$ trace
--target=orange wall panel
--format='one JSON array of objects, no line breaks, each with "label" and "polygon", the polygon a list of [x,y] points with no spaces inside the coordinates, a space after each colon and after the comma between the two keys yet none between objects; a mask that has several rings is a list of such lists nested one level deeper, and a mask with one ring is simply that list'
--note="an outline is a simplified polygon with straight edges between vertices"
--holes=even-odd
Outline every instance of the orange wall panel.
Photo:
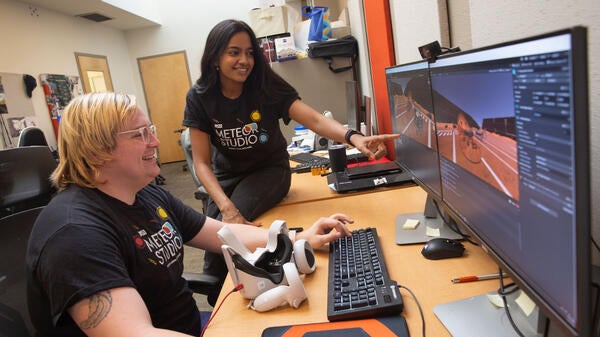
[{"label": "orange wall panel", "polygon": [[[391,22],[389,0],[364,0],[363,3],[365,15],[365,21],[367,38],[369,42],[369,58],[371,70],[375,108],[379,134],[387,133],[391,133],[392,129],[389,111],[389,107],[387,87],[385,75],[385,68],[395,64],[395,60],[393,42]],[[389,158],[394,160],[393,144],[393,140],[386,144]]]}]

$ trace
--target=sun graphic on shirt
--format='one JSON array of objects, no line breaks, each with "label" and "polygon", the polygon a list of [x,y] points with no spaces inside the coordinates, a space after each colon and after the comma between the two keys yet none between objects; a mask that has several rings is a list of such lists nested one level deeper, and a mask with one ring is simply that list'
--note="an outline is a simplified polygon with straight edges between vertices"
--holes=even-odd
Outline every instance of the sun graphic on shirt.
[{"label": "sun graphic on shirt", "polygon": [[261,120],[261,112],[260,114],[259,110],[255,110],[250,113],[250,117],[252,121],[257,122]]},{"label": "sun graphic on shirt", "polygon": [[159,205],[156,209],[156,213],[161,219],[166,220],[168,217],[168,215],[166,211],[160,206]]}]

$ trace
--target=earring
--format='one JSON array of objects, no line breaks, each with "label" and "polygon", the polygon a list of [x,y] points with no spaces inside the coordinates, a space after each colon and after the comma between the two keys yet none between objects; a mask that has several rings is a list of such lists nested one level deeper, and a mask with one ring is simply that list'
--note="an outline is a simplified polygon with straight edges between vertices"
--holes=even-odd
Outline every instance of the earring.
[{"label": "earring", "polygon": [[220,70],[219,66],[218,65],[215,67],[217,72]]}]

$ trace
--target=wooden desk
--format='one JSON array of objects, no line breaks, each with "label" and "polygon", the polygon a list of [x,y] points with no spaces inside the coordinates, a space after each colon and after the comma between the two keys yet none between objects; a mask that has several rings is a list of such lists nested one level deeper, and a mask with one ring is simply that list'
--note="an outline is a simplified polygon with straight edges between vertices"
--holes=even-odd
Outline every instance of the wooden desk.
[{"label": "wooden desk", "polygon": [[[355,224],[350,228],[377,227],[386,262],[391,278],[414,292],[424,311],[427,334],[431,336],[450,336],[433,312],[433,307],[439,304],[485,293],[497,289],[498,280],[491,280],[457,284],[450,283],[452,278],[467,275],[485,274],[497,272],[497,265],[479,248],[466,242],[467,254],[460,258],[434,261],[426,260],[420,253],[422,245],[399,246],[395,244],[395,217],[397,213],[415,212],[423,209],[426,195],[418,186],[400,189],[384,190],[377,193],[355,195],[351,198],[336,198],[294,205],[287,205],[276,207],[259,218],[267,227],[275,219],[285,219],[289,226],[309,226],[320,216],[326,216],[336,212],[342,212],[354,218]],[[259,313],[246,308],[248,301],[238,294],[231,294],[225,301],[206,331],[205,336],[260,336],[263,329],[273,326],[327,321],[326,305],[327,301],[328,265],[327,248],[322,248],[316,252],[317,268],[315,272],[304,277],[304,284],[308,292],[308,298],[297,310],[287,307],[279,308],[267,313]],[[400,290],[406,307],[402,314],[406,319],[412,336],[420,336],[421,320],[417,307],[412,297],[406,290]],[[234,287],[229,277],[223,289],[227,292]],[[223,292],[217,303],[221,303],[224,297]]]},{"label": "wooden desk", "polygon": [[335,198],[345,196],[342,194],[337,193],[330,188],[327,183],[327,178],[324,176],[314,176],[309,172],[304,173],[292,173],[291,186],[287,196],[280,202],[278,206],[296,204],[306,202]]}]

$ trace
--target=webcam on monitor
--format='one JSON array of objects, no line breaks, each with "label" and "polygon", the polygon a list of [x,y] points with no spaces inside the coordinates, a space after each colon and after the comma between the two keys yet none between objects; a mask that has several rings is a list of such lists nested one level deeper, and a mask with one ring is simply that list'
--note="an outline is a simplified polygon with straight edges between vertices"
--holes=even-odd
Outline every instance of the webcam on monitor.
[{"label": "webcam on monitor", "polygon": [[440,45],[438,41],[431,42],[431,43],[418,47],[419,52],[423,60],[424,59],[431,59],[435,60],[435,58],[443,53]]},{"label": "webcam on monitor", "polygon": [[418,47],[419,52],[422,58],[422,59],[429,60],[429,62],[434,62],[438,56],[443,54],[457,52],[461,51],[459,47],[451,48],[441,47],[440,43],[437,40],[422,46]]}]

